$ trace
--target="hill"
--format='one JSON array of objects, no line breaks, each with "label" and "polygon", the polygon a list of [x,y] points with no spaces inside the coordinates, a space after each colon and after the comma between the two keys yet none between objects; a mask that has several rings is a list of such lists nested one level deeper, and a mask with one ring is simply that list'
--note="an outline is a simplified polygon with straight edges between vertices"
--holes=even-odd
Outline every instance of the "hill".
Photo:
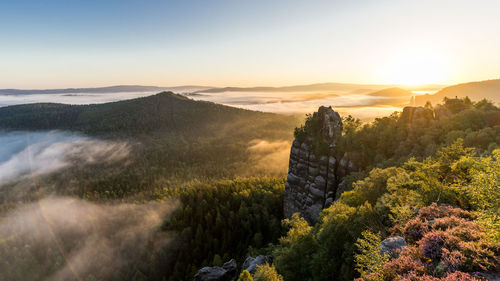
[{"label": "hill", "polygon": [[77,93],[109,93],[132,92],[157,92],[164,91],[183,92],[181,93],[188,92],[198,91],[210,88],[205,86],[190,86],[163,87],[153,86],[131,85],[119,85],[117,86],[102,87],[90,88],[76,88],[54,89],[0,89],[0,94],[7,95],[18,95],[41,94],[54,94]]},{"label": "hill", "polygon": [[248,125],[248,130],[257,126],[281,126],[295,118],[279,115],[245,110],[202,101],[195,101],[186,97],[169,92],[163,92],[152,96],[103,104],[83,105],[70,105],[51,103],[45,103],[18,105],[0,108],[0,129],[11,130],[65,130],[78,131],[93,135],[109,135],[134,136],[156,132],[190,135],[196,135],[213,134],[217,129],[221,130],[230,125],[251,120]]},{"label": "hill", "polygon": [[408,97],[412,95],[412,92],[407,90],[396,87],[392,87],[394,88],[388,88],[377,91],[369,94],[369,95],[373,96],[390,97]]},{"label": "hill", "polygon": [[455,85],[444,88],[435,94],[429,95],[416,96],[415,101],[417,105],[424,105],[428,100],[433,104],[439,103],[443,101],[444,97],[452,98],[457,97],[462,98],[468,96],[470,99],[475,100],[487,99],[496,103],[500,102],[500,79],[496,79],[494,80],[488,80],[484,81],[472,82],[460,84]]},{"label": "hill", "polygon": [[[0,130],[9,131],[44,131],[51,130],[74,131],[101,139],[130,143],[131,151],[126,165],[111,165],[99,162],[84,167],[80,165],[70,166],[62,173],[50,174],[47,186],[53,186],[59,193],[90,197],[115,197],[119,198],[141,194],[150,197],[157,190],[166,186],[199,180],[203,181],[244,176],[284,176],[286,172],[287,154],[294,129],[301,121],[296,117],[246,110],[203,101],[197,101],[169,92],[163,92],[152,96],[103,104],[83,105],[71,105],[48,103],[17,105],[0,108]],[[0,201],[15,200],[6,195],[10,192],[3,186]],[[70,191],[67,182],[77,182],[72,185]]]},{"label": "hill", "polygon": [[305,85],[300,85],[277,87],[233,87],[215,88],[204,90],[197,91],[196,93],[218,93],[234,91],[237,92],[285,92],[318,91],[354,91],[360,89],[374,89],[376,90],[386,88],[389,86],[387,85],[371,85],[359,84],[337,83],[319,83],[315,84]]}]

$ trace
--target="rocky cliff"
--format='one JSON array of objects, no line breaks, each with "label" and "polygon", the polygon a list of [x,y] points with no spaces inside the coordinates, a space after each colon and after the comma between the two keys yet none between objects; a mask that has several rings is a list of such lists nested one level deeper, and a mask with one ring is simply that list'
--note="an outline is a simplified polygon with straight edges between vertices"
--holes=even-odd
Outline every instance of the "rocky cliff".
[{"label": "rocky cliff", "polygon": [[[348,148],[341,146],[343,126],[341,116],[330,107],[321,106],[318,111],[308,117],[304,126],[295,130],[295,136],[290,153],[289,170],[285,187],[284,202],[284,214],[289,219],[296,211],[311,224],[316,223],[322,209],[326,208],[334,201],[344,176],[357,170],[357,165],[349,158]],[[444,105],[439,105],[433,108],[418,106],[406,106],[401,113],[399,121],[402,125],[407,126],[409,133],[415,129],[427,127],[432,122],[445,118],[470,106],[470,101],[458,99],[446,99]]]},{"label": "rocky cliff", "polygon": [[353,165],[343,153],[337,149],[342,137],[342,119],[331,107],[322,107],[308,118],[305,125],[296,131],[296,137],[291,147],[289,167],[284,197],[284,215],[289,218],[298,211],[309,223],[314,224],[317,220],[322,209],[327,207],[334,201],[337,189],[342,177],[354,169]]}]

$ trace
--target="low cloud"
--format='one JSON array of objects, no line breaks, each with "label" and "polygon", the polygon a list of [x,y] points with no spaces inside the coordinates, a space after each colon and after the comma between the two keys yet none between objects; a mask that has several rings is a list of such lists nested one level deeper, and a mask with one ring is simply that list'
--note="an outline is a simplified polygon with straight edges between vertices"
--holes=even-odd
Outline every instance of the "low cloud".
[{"label": "low cloud", "polygon": [[5,94],[0,94],[0,107],[21,104],[44,102],[51,102],[69,104],[95,104],[111,102],[130,99],[152,95],[158,92],[121,92],[99,93],[73,93],[69,92],[67,93],[56,93],[34,94],[13,95]]},{"label": "low cloud", "polygon": [[245,168],[244,175],[251,175],[268,174],[280,176],[286,175],[288,168],[288,164],[291,142],[289,141],[271,141],[256,139],[248,143],[248,149],[250,156],[248,160],[248,164]]},{"label": "low cloud", "polygon": [[119,161],[124,159],[130,154],[130,148],[128,144],[124,142],[114,142],[94,139],[77,134],[57,131],[51,131],[49,132],[13,132],[0,134],[0,185],[15,181],[30,176],[37,176],[53,172],[66,167],[73,163],[84,164],[90,164],[98,162],[105,162],[110,163]]},{"label": "low cloud", "polygon": [[[315,91],[248,91],[200,92],[193,94],[187,94],[190,98],[218,103],[231,106],[252,110],[285,114],[303,114],[315,112],[320,105],[332,106],[336,108],[349,107],[367,107],[367,111],[353,111],[348,113],[358,118],[367,119],[386,115],[387,111],[377,109],[381,106],[395,107],[400,111],[410,97],[394,100],[394,97],[373,96],[368,93],[376,90],[359,89],[354,91],[350,90],[326,91],[319,92]],[[17,104],[44,102],[54,102],[68,104],[80,104],[103,103],[148,96],[157,92],[120,92],[98,93],[68,93],[27,94],[19,95],[0,94],[0,107]],[[177,92],[188,92],[195,89],[171,89]]]},{"label": "low cloud", "polygon": [[[336,109],[343,109],[349,114],[362,119],[369,119],[385,115],[387,112],[386,108],[401,110],[402,106],[400,102],[395,103],[393,100],[386,97],[374,96],[362,93],[332,92],[327,93],[307,92],[238,92],[229,91],[220,93],[202,93],[193,97],[194,99],[210,101],[236,107],[252,110],[285,114],[303,114],[315,112],[319,106],[331,106]],[[350,111],[349,108],[356,108],[362,110],[354,110]]]},{"label": "low cloud", "polygon": [[98,204],[67,197],[49,197],[34,203],[24,205],[2,216],[0,220],[0,253],[2,257],[0,264],[0,280],[119,280],[123,277],[131,277],[142,262],[147,262],[153,253],[168,246],[169,237],[164,233],[158,231],[165,219],[178,205],[174,202],[165,203],[153,202],[145,204],[124,204],[112,205]]}]

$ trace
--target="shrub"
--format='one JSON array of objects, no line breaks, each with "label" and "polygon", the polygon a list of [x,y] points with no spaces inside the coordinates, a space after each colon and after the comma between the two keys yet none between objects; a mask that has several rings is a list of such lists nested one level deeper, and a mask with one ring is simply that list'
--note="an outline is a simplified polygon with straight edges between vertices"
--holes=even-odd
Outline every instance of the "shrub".
[{"label": "shrub", "polygon": [[420,240],[428,230],[428,223],[423,221],[419,219],[413,219],[406,224],[403,231],[405,239],[409,242],[416,242]]},{"label": "shrub", "polygon": [[445,246],[447,235],[444,231],[434,231],[429,233],[428,233],[418,242],[420,245],[420,249],[422,252],[423,256],[428,258],[432,260],[440,259],[442,252],[442,248]]},{"label": "shrub", "polygon": [[257,266],[257,270],[254,276],[253,280],[256,281],[283,281],[283,277],[277,273],[277,272],[274,266],[270,266],[269,264],[263,264],[265,265],[261,265]]}]

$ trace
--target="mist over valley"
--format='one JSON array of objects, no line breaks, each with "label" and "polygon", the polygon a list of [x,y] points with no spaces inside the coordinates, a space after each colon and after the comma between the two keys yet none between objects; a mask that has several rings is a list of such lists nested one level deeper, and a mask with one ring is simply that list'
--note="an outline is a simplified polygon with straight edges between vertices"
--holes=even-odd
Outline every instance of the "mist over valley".
[{"label": "mist over valley", "polygon": [[499,1],[373,0],[369,1],[275,0],[271,1],[197,0],[44,1],[0,0],[0,196],[0,281],[500,281],[500,78]]}]

